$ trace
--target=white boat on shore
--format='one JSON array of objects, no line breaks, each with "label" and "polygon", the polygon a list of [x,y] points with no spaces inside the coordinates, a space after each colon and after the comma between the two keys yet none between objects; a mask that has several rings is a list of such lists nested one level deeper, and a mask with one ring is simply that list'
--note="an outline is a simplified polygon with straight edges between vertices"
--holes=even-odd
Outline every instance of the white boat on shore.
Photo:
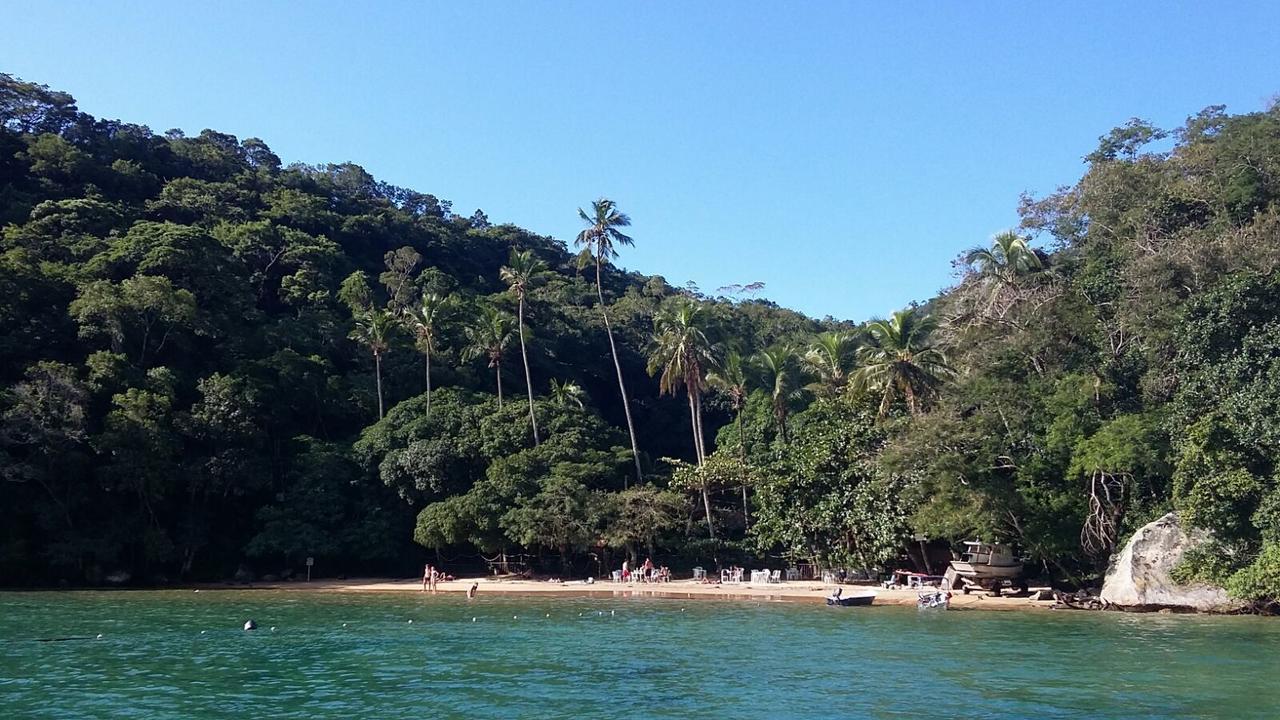
[{"label": "white boat on shore", "polygon": [[944,576],[944,588],[958,588],[966,593],[975,586],[991,589],[998,593],[1001,586],[1006,582],[1013,582],[1023,577],[1024,563],[1014,556],[1010,548],[1006,545],[973,541],[965,541],[966,549],[961,560],[952,560]]}]

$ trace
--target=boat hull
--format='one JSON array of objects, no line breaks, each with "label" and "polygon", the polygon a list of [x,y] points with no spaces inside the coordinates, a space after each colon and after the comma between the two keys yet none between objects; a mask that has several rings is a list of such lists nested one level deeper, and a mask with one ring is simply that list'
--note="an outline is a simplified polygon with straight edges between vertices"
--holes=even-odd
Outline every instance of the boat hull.
[{"label": "boat hull", "polygon": [[826,597],[826,604],[829,606],[840,606],[844,607],[857,606],[867,606],[872,605],[875,595],[861,595],[836,598]]},{"label": "boat hull", "polygon": [[976,564],[960,561],[953,561],[950,566],[960,577],[979,580],[988,579],[1011,579],[1021,576],[1023,569],[1023,564],[1019,563],[1012,565],[992,565]]}]

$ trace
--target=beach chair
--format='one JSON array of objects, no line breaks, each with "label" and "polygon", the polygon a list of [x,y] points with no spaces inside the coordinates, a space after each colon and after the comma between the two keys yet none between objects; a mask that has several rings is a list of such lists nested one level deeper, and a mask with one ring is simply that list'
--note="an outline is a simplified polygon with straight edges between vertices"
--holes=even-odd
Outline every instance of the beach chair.
[{"label": "beach chair", "polygon": [[781,583],[781,570],[775,569],[770,572],[767,582],[772,583]]},{"label": "beach chair", "polygon": [[614,570],[611,574],[611,578],[613,583],[620,583],[622,580],[622,574],[621,570]]}]

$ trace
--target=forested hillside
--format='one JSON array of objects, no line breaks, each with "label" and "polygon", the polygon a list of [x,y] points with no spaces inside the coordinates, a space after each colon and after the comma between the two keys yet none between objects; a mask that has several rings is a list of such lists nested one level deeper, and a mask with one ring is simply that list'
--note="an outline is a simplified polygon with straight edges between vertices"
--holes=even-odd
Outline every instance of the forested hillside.
[{"label": "forested hillside", "polygon": [[[1280,278],[1280,108],[1235,117],[1211,107],[1169,134],[1137,120],[1104,136],[1075,186],[1021,203],[1023,224],[957,259],[957,285],[885,320],[818,321],[742,293],[716,298],[614,265],[631,243],[624,201],[583,198],[579,237],[554,239],[454,211],[446,200],[378,182],[356,164],[284,166],[263,141],[205,130],[194,137],[88,116],[66,94],[0,74],[0,473],[0,569],[7,584],[94,583],[123,570],[142,583],[227,577],[242,565],[274,574],[313,556],[326,573],[411,573],[431,551],[461,563],[500,553],[529,552],[542,570],[598,573],[609,553],[651,553],[679,566],[769,555],[872,568],[909,560],[913,534],[955,542],[976,536],[1013,541],[1050,579],[1070,585],[1090,581],[1128,531],[1170,509],[1215,533],[1218,545],[1181,569],[1257,601],[1280,597]],[[831,259],[856,265],[859,248],[844,248]]]}]

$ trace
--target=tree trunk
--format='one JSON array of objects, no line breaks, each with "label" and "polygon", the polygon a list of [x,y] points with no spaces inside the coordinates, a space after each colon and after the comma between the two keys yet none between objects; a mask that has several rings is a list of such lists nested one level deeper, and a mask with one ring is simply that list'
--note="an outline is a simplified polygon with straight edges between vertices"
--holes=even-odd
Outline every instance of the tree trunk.
[{"label": "tree trunk", "polygon": [[[630,412],[626,389],[611,329],[603,296],[602,283],[601,260],[597,254],[596,263],[597,288],[601,312],[604,322],[618,381],[632,448],[637,480],[638,484],[644,481],[642,474],[634,426]],[[624,489],[626,489],[626,482],[624,478]]]},{"label": "tree trunk", "polygon": [[519,324],[518,329],[524,369],[526,376],[526,381],[528,394],[529,412],[532,427],[533,439],[536,447],[539,443],[539,438],[534,407],[532,385],[523,330],[524,326],[524,301],[523,297],[519,300],[518,315]]},{"label": "tree trunk", "polygon": [[384,416],[384,409],[383,394],[381,376],[381,358],[380,353],[374,352],[376,384],[378,403],[379,417],[380,421]]},{"label": "tree trunk", "polygon": [[739,452],[740,470],[742,474],[742,494],[744,517],[744,529],[749,529],[749,513],[747,483],[746,471],[745,434],[741,407],[737,411],[737,422],[739,437]]},{"label": "tree trunk", "polygon": [[710,539],[715,540],[716,538],[708,489],[704,483],[701,487],[701,491],[707,523],[709,531]]},{"label": "tree trunk", "polygon": [[425,368],[426,390],[426,399],[425,406],[426,416],[429,420],[431,411],[431,357],[430,350],[428,347],[425,352]]},{"label": "tree trunk", "polygon": [[497,388],[498,408],[501,412],[503,405],[503,395],[501,379],[501,360],[495,360],[495,371]]},{"label": "tree trunk", "polygon": [[698,452],[701,462],[705,463],[706,455],[706,448],[703,423],[702,420],[702,405],[701,392],[695,388],[694,394],[695,408],[695,423]]},{"label": "tree trunk", "polygon": [[700,439],[698,433],[698,421],[693,390],[688,388],[687,395],[691,421],[691,430],[695,454],[695,458],[697,465],[702,466],[705,462],[700,447]]}]

